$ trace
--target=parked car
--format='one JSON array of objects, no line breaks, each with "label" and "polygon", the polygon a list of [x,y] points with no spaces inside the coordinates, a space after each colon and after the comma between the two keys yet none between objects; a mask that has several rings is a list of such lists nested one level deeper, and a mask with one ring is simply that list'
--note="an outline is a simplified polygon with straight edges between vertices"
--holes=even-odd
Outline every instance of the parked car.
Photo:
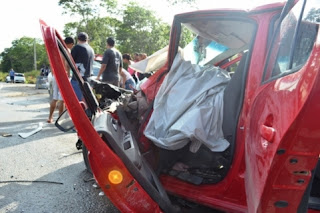
[{"label": "parked car", "polygon": [[[15,73],[14,79],[14,83],[25,83],[26,81],[25,77],[23,73]],[[6,75],[6,83],[7,83],[11,82],[9,74],[7,77]]]},{"label": "parked car", "polygon": [[8,75],[7,74],[5,82],[7,83],[11,82],[10,76]]},{"label": "parked car", "polygon": [[25,77],[23,73],[15,73],[14,82],[17,83],[25,83],[26,81]]},{"label": "parked car", "polygon": [[[98,54],[96,54],[94,60],[93,65],[92,76],[90,76],[88,80],[91,85],[91,81],[96,79],[100,70],[101,66],[102,58],[102,56]],[[100,80],[102,80],[102,77],[100,77]]]},{"label": "parked car", "polygon": [[[320,205],[318,165],[320,150],[320,121],[317,117],[320,110],[320,47],[319,24],[307,14],[319,4],[314,0],[290,0],[285,2],[269,4],[249,10],[220,9],[191,12],[175,16],[171,31],[167,62],[140,86],[141,90],[136,93],[129,93],[111,85],[97,82],[93,91],[87,82],[82,82],[63,42],[55,29],[41,21],[41,28],[51,65],[60,85],[65,85],[61,89],[70,116],[79,136],[83,143],[85,163],[106,195],[121,212],[203,212],[205,208],[228,212],[319,212]],[[64,71],[64,60],[66,60],[79,81],[86,104],[79,103]],[[188,30],[197,36],[187,45],[180,41],[181,32]],[[71,130],[70,122],[59,121],[61,128],[65,122]],[[98,100],[94,94],[102,94]],[[231,78],[227,70],[234,73]]]},{"label": "parked car", "polygon": [[49,86],[48,80],[48,76],[37,76],[36,81],[35,89],[48,89],[48,84]]}]

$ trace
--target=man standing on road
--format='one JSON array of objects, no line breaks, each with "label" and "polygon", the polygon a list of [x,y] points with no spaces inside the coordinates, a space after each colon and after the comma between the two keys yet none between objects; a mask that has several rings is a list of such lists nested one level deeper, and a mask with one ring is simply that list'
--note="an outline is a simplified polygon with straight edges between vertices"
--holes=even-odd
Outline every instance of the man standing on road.
[{"label": "man standing on road", "polygon": [[123,66],[122,57],[121,53],[119,51],[114,48],[115,42],[113,38],[109,37],[107,40],[107,47],[106,45],[107,50],[105,52],[103,56],[102,64],[98,75],[96,80],[100,80],[100,76],[102,75],[102,81],[108,83],[112,84],[116,86],[119,86],[120,79],[119,75],[121,72]]},{"label": "man standing on road", "polygon": [[[63,113],[64,109],[64,102],[60,93],[57,83],[55,79],[55,76],[52,76],[52,83],[53,97],[50,103],[50,107],[49,116],[47,122],[49,123],[53,123],[53,114],[59,100],[60,103],[58,105],[59,112],[59,116]],[[68,48],[70,50],[74,44],[74,39],[70,37],[66,37],[64,41],[65,41],[66,45]],[[69,74],[69,71],[66,72]]]},{"label": "man standing on road", "polygon": [[14,83],[14,78],[15,72],[12,67],[11,70],[9,72],[10,79],[11,83]]},{"label": "man standing on road", "polygon": [[[77,39],[78,39],[77,45],[72,48],[71,53],[71,54],[76,65],[84,81],[87,81],[87,77],[88,79],[92,74],[93,65],[94,57],[94,52],[92,48],[88,43],[88,38],[89,40],[87,33],[81,31],[78,35]],[[71,81],[71,83],[73,87],[79,101],[80,101],[84,98],[80,89],[79,83],[76,79],[74,75],[73,74]]]}]

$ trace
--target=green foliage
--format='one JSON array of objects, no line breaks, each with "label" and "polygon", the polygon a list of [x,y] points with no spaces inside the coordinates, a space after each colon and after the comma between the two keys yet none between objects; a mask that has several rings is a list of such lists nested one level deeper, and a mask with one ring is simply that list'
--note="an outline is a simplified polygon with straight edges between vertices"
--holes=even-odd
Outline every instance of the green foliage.
[{"label": "green foliage", "polygon": [[320,7],[319,9],[313,8],[311,8],[307,15],[305,19],[306,20],[313,22],[320,22]]},{"label": "green foliage", "polygon": [[180,38],[179,46],[182,48],[183,48],[192,41],[192,40],[196,35],[194,34],[183,25],[182,26],[181,32],[182,31]]},{"label": "green foliage", "polygon": [[181,4],[185,4],[192,5],[196,3],[196,0],[167,0],[170,4],[174,5]]},{"label": "green foliage", "polygon": [[26,83],[30,84],[34,84],[36,83],[36,79],[38,75],[39,77],[39,71],[37,70],[33,70],[25,73]]},{"label": "green foliage", "polygon": [[1,54],[2,59],[1,66],[2,70],[5,72],[9,71],[12,68],[18,72],[24,73],[30,70],[34,69],[34,45],[36,45],[37,67],[43,64],[48,64],[48,60],[45,49],[44,45],[40,43],[40,40],[36,40],[32,38],[28,37],[23,37],[12,42],[12,47],[5,49]]},{"label": "green foliage", "polygon": [[4,82],[6,80],[6,76],[9,74],[5,72],[0,72],[0,81]]},{"label": "green foliage", "polygon": [[[83,21],[76,22],[72,22],[65,25],[64,34],[66,36],[74,35],[74,38],[79,32],[84,31],[88,33],[91,45],[96,53],[102,54],[105,50],[106,46],[106,38],[110,36],[116,38],[116,46],[120,51],[124,53],[143,52],[149,55],[162,48],[167,45],[169,41],[170,25],[164,23],[158,18],[154,16],[154,12],[141,7],[135,3],[130,2],[128,5],[124,5],[123,9],[114,9],[117,5],[111,3],[117,0],[100,0],[101,4],[105,6],[108,1],[108,9],[112,8],[116,11],[118,11],[118,15],[114,17],[110,16],[105,17],[93,16],[89,19],[86,20],[85,25]],[[69,0],[64,2],[64,8],[71,6],[70,2],[79,2],[80,0],[73,1]],[[68,10],[70,14],[72,12]]]},{"label": "green foliage", "polygon": [[110,36],[114,37],[116,33],[116,28],[117,30],[120,24],[120,23],[117,19],[108,17],[102,18],[97,17],[92,19],[88,21],[87,30],[88,28],[87,32],[89,32],[90,44],[93,48],[96,54],[97,53],[103,53],[106,47],[106,38]]},{"label": "green foliage", "polygon": [[81,17],[81,22],[85,22],[84,25],[88,19],[97,11],[97,6],[94,5],[94,0],[59,0],[59,3],[57,3],[65,9],[65,14],[76,15],[80,15]]},{"label": "green foliage", "polygon": [[106,10],[104,11],[110,14],[117,14],[116,10],[117,12],[118,1],[116,0],[100,0],[100,8],[101,6],[103,10]]},{"label": "green foliage", "polygon": [[126,52],[130,53],[137,52],[143,52],[149,55],[169,44],[169,40],[170,26],[164,23],[159,19],[154,16],[154,12],[141,7],[136,4],[131,2],[126,8],[123,12],[123,20],[121,24],[116,32],[118,44],[118,49],[122,52]]},{"label": "green foliage", "polygon": [[115,35],[115,31],[119,25],[120,23],[117,19],[106,17],[102,18],[98,17],[96,17],[89,20],[86,26],[82,26],[78,23],[76,22],[72,22],[65,25],[64,31],[64,35],[66,36],[75,35],[74,37],[76,38],[76,36],[79,32],[87,32],[89,36],[90,44],[96,53],[102,53],[105,51],[106,43],[106,38],[110,36],[114,36]]},{"label": "green foliage", "polygon": [[[88,24],[89,20],[90,20],[94,17],[98,17],[98,15],[96,15],[101,13],[100,8],[106,9],[103,11],[111,14],[117,6],[117,0],[99,0],[101,1],[95,0],[59,0],[59,5],[63,7],[64,11],[64,14],[68,14],[72,16],[77,15],[81,17],[79,22],[77,23],[78,27],[82,27],[86,28]],[[86,30],[83,31],[89,32],[87,28]],[[97,2],[101,2],[98,5]]]},{"label": "green foliage", "polygon": [[[164,23],[154,15],[155,13],[135,3],[130,2],[126,5],[121,5],[121,7],[117,4],[118,0],[59,0],[58,4],[64,8],[64,13],[72,16],[79,17],[79,21],[66,24],[63,32],[65,36],[71,36],[75,38],[78,33],[83,31],[88,33],[91,45],[96,53],[101,54],[105,51],[107,37],[111,36],[116,39],[116,47],[123,53],[132,53],[137,52],[151,54],[167,45],[169,41],[170,25]],[[34,45],[36,45],[37,67],[39,69],[43,65],[49,64],[44,44],[41,40],[37,40],[27,37],[23,37],[13,41],[11,47],[4,50],[0,55],[1,60],[0,69],[6,74],[12,67],[16,72],[26,73],[34,68]],[[180,45],[185,45],[191,40],[191,36],[188,32],[183,30],[183,34],[180,41]],[[37,74],[31,74],[26,76],[27,81],[33,82]],[[173,2],[191,3],[195,0],[167,0]]]}]

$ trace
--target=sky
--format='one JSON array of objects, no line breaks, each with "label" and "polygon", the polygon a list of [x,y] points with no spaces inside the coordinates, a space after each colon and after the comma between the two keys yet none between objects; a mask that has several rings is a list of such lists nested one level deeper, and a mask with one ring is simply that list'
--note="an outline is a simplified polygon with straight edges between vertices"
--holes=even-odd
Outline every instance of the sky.
[{"label": "sky", "polygon": [[[54,27],[62,35],[64,24],[72,21],[68,15],[62,15],[63,10],[61,6],[58,6],[58,0],[11,0],[2,2],[0,9],[0,27],[3,34],[0,40],[0,54],[6,48],[11,48],[11,42],[24,36],[42,39],[39,22],[40,18],[49,25]],[[174,14],[190,10],[190,8],[174,7],[169,7],[164,0],[139,0],[139,2],[144,2],[145,5],[156,12],[164,21],[171,23],[173,18]],[[254,2],[259,2],[263,1],[270,2],[270,0],[198,0],[200,8],[217,7],[228,7],[232,4],[232,7],[249,7]],[[212,4],[209,7],[208,4]]]},{"label": "sky", "polygon": [[40,18],[44,20],[48,24],[53,26],[60,32],[62,32],[64,24],[68,21],[68,17],[62,16],[62,8],[58,6],[58,0],[11,0],[2,2],[0,9],[0,25],[1,31],[3,35],[0,39],[0,53],[6,48],[11,47],[11,42],[24,36],[38,38],[42,38],[39,21]]}]

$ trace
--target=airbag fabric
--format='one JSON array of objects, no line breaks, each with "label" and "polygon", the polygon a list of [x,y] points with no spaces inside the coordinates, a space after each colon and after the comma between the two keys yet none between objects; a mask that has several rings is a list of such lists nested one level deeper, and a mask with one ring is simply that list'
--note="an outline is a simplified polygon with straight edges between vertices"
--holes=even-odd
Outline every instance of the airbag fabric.
[{"label": "airbag fabric", "polygon": [[191,141],[190,151],[196,152],[203,143],[206,146],[212,151],[220,152],[225,150],[229,145],[228,141],[223,138],[222,126],[223,116],[223,93],[226,86],[230,79],[229,74],[225,71],[217,67],[210,66],[200,67],[182,59],[178,53],[169,72],[155,97],[153,113],[144,132],[144,134],[158,146],[170,150],[176,150],[182,148]]}]

